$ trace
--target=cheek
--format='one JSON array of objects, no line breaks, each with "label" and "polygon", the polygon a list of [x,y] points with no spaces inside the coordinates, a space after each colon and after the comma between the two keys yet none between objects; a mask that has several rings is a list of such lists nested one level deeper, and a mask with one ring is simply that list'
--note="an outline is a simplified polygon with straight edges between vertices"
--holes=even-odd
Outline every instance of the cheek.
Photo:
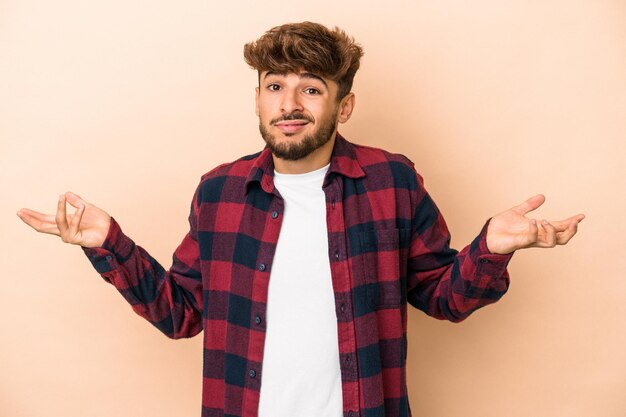
[{"label": "cheek", "polygon": [[316,118],[317,120],[327,122],[325,121],[334,120],[337,116],[337,112],[333,109],[325,109],[324,111],[320,112]]},{"label": "cheek", "polygon": [[318,121],[325,120],[331,116],[330,111],[323,106],[317,105],[312,105],[314,106],[309,106],[304,109],[305,113],[306,113],[312,117],[313,117],[315,121]]},{"label": "cheek", "polygon": [[270,122],[275,116],[272,115],[272,113],[267,111],[266,109],[260,108],[258,113],[257,116],[259,117],[259,121],[265,124],[269,124]]},{"label": "cheek", "polygon": [[266,107],[259,103],[256,107],[256,115],[261,119],[265,119],[266,117],[267,112]]},{"label": "cheek", "polygon": [[262,99],[257,102],[256,109],[256,114],[261,118],[265,119],[269,119],[273,113],[274,109],[271,102],[267,100],[262,100]]}]

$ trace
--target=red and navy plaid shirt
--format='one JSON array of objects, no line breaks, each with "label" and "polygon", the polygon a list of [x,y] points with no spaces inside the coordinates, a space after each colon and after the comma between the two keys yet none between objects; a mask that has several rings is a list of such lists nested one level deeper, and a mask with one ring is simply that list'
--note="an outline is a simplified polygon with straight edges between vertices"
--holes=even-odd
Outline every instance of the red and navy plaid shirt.
[{"label": "red and navy plaid shirt", "polygon": [[[491,254],[486,247],[486,226],[471,244],[459,253],[449,247],[450,236],[441,214],[423,187],[422,180],[408,159],[381,150],[349,143],[338,134],[323,187],[326,199],[329,256],[337,317],[344,417],[391,417],[410,416],[406,385],[407,321],[407,302],[433,317],[458,322],[482,306],[495,302],[506,292],[509,282],[506,266],[511,256]],[[268,285],[285,205],[273,182],[274,167],[271,152],[267,148],[261,152],[218,167],[203,176],[194,196],[189,219],[190,230],[174,254],[172,266],[168,272],[123,233],[113,219],[104,247],[84,250],[99,273],[119,290],[136,312],[171,338],[191,337],[204,330],[202,417],[257,416],[262,376]],[[307,297],[307,289],[302,287],[302,297]]]}]

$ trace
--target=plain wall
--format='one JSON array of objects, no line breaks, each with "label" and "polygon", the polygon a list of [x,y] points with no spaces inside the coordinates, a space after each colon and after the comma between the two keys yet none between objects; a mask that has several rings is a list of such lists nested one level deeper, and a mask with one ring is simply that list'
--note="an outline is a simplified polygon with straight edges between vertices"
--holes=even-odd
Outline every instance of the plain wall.
[{"label": "plain wall", "polygon": [[52,213],[59,194],[70,189],[114,215],[126,232],[168,267],[174,250],[186,232],[188,208],[200,175],[219,164],[262,148],[254,108],[256,74],[242,62],[242,45],[281,23],[308,20],[342,27],[363,45],[366,53],[353,87],[358,101],[352,120],[340,130],[351,140],[405,154],[412,159],[447,220],[456,248],[471,242],[487,218],[541,192],[548,200],[535,216],[558,220],[583,211],[587,216],[574,240],[567,247],[517,252],[510,265],[512,281],[509,293],[498,303],[479,311],[461,324],[442,323],[412,309],[409,324],[409,389],[413,415],[428,417],[596,417],[626,416],[626,265],[625,256],[626,1],[400,1],[392,2],[334,1],[298,2],[269,0],[262,2],[158,1],[0,0],[0,269],[0,415],[14,417],[47,416],[198,416],[200,412],[202,338],[171,341],[134,313],[114,288],[101,281],[78,247],[62,244],[57,238],[36,234],[14,215],[21,206]]}]

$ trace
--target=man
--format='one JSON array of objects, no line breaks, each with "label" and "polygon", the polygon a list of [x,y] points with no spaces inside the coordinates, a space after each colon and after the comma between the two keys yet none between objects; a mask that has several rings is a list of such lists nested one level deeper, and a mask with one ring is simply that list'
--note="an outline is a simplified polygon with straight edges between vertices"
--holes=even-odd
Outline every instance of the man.
[{"label": "man", "polygon": [[[377,149],[352,144],[337,133],[337,125],[349,121],[356,101],[351,89],[363,50],[342,31],[307,22],[276,27],[245,47],[244,58],[260,75],[255,99],[260,131],[267,146],[262,152],[220,166],[204,175],[195,193],[189,218],[190,230],[176,250],[172,267],[167,271],[123,233],[117,222],[102,210],[70,192],[59,197],[56,216],[23,209],[17,214],[37,231],[59,235],[64,242],[81,245],[98,272],[122,293],[134,310],[171,338],[190,337],[204,330],[203,416],[340,417],[410,415],[406,384],[407,302],[440,320],[461,321],[478,308],[497,301],[508,289],[509,278],[505,267],[516,249],[552,246],[568,243],[583,215],[556,222],[536,221],[524,217],[545,201],[540,195],[490,219],[473,243],[458,253],[449,247],[450,237],[444,221],[409,159]],[[76,208],[75,214],[66,213],[66,203]]]}]

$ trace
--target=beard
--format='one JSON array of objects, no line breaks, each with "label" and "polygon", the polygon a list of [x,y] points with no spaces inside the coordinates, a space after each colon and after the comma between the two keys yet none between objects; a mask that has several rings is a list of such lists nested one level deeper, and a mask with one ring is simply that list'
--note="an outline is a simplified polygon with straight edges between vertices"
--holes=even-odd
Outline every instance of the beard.
[{"label": "beard", "polygon": [[[326,120],[322,120],[318,128],[314,131],[306,135],[299,142],[285,143],[278,143],[275,136],[271,134],[260,119],[259,126],[260,133],[273,155],[283,160],[296,161],[304,158],[330,141],[337,126],[337,118],[331,116]],[[299,119],[313,122],[312,118],[305,115],[299,111],[291,114],[274,119],[270,123],[270,125],[280,121],[293,120]],[[294,136],[294,134],[285,134],[286,137]]]}]

